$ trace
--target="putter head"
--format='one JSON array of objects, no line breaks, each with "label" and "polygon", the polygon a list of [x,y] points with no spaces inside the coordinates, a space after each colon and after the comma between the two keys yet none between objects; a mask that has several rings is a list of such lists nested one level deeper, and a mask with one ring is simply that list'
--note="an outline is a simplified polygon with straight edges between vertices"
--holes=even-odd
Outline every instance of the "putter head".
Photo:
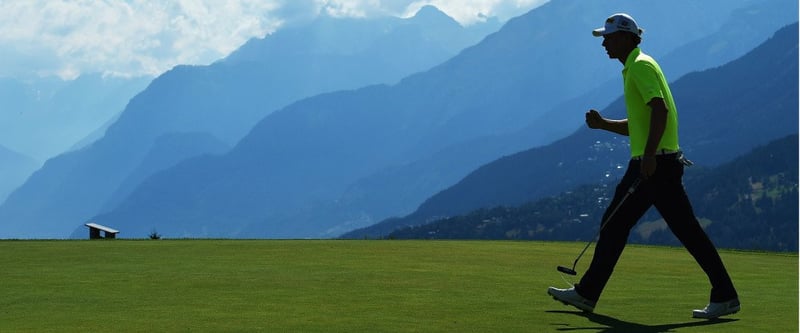
[{"label": "putter head", "polygon": [[573,269],[568,268],[563,266],[558,266],[557,269],[558,271],[569,275],[573,275],[573,276],[577,275],[577,272]]}]

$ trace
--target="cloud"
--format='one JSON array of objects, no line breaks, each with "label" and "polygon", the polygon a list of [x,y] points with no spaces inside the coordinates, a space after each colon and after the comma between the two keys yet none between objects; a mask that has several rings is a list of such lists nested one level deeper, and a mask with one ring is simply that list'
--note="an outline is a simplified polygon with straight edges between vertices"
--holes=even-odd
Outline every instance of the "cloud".
[{"label": "cloud", "polygon": [[354,17],[395,16],[408,17],[413,15],[422,7],[426,5],[433,5],[448,14],[463,25],[468,25],[483,21],[487,17],[497,17],[504,21],[512,17],[517,16],[550,0],[321,0],[316,2],[325,14],[338,17]]},{"label": "cloud", "polygon": [[[25,55],[49,54],[51,66],[27,69],[39,75],[58,75],[67,79],[89,70],[99,70],[111,75],[156,75],[177,64],[207,63],[228,54],[250,38],[263,35],[276,29],[282,20],[269,14],[277,8],[274,2],[253,0],[227,1],[197,1],[193,0],[167,1],[134,0],[125,2],[113,0],[97,1],[0,1],[0,48],[14,48],[16,54]],[[6,67],[5,59],[0,66]]]},{"label": "cloud", "polygon": [[285,25],[309,20],[320,14],[342,17],[409,16],[426,4],[435,5],[465,25],[480,21],[483,16],[495,16],[504,19],[520,14],[546,0],[236,0],[125,0],[70,1],[66,0],[0,0],[0,49],[8,50],[0,60],[0,76],[47,76],[56,75],[66,79],[73,78],[85,72],[100,72],[110,75],[126,76],[157,75],[178,64],[208,64],[225,56],[253,37],[262,37]]}]

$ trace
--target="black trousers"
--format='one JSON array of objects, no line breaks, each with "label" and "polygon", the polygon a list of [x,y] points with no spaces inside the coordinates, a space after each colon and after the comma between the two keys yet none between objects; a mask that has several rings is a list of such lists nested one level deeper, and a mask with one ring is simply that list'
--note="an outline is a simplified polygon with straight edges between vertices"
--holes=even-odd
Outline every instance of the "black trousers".
[{"label": "black trousers", "polygon": [[[682,179],[684,166],[679,159],[679,154],[657,155],[657,170],[648,180],[641,182],[637,189],[627,198],[601,232],[597,242],[593,258],[589,268],[576,287],[577,292],[584,297],[594,301],[598,300],[626,244],[630,231],[646,211],[654,205],[662,216],[673,233],[694,258],[709,278],[712,287],[710,298],[710,302],[722,302],[738,297],[737,293],[718,253],[715,247],[697,220],[683,186]],[[639,177],[641,160],[631,160],[625,174],[616,189],[614,197],[606,211],[601,222],[606,220],[609,214],[626,193],[633,182]]]}]

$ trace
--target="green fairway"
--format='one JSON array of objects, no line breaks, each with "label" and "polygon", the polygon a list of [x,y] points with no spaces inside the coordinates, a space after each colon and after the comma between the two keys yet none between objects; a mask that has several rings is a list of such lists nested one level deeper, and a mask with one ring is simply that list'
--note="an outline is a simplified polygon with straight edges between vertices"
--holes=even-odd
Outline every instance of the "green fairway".
[{"label": "green fairway", "polygon": [[[710,286],[702,271],[682,248],[628,246],[593,316],[585,315],[546,296],[547,286],[568,286],[554,267],[571,264],[584,243],[464,241],[214,240],[179,240],[139,241],[117,240],[113,241],[0,241],[0,332],[169,332],[173,331],[304,332],[784,332],[798,332],[798,255],[727,251],[721,254],[740,293],[743,311],[724,320],[710,321],[691,319],[691,310],[706,305]],[[583,273],[591,258],[591,250],[576,269]]]}]

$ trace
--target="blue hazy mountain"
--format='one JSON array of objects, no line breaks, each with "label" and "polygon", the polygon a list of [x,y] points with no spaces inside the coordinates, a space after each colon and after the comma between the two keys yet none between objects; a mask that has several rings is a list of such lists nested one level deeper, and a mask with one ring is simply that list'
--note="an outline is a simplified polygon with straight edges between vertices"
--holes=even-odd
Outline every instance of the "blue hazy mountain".
[{"label": "blue hazy mountain", "polygon": [[147,88],[130,100],[117,121],[110,125],[102,138],[80,149],[52,158],[0,207],[0,237],[67,237],[73,228],[104,209],[105,205],[119,200],[121,186],[135,171],[158,169],[141,165],[150,152],[158,149],[158,138],[169,133],[207,133],[226,145],[232,146],[266,115],[302,97],[342,89],[352,89],[370,84],[395,81],[406,75],[427,69],[453,56],[461,49],[477,41],[499,24],[491,19],[482,25],[465,28],[432,7],[425,7],[417,16],[406,19],[393,18],[371,19],[337,19],[322,17],[308,25],[288,28],[261,39],[253,39],[229,57],[208,66],[178,66],[153,80]]},{"label": "blue hazy mountain", "polygon": [[408,19],[392,18],[370,19],[345,19],[321,16],[308,25],[279,31],[262,39],[252,39],[220,63],[227,65],[238,65],[245,70],[254,70],[249,65],[255,66],[259,71],[254,74],[279,78],[270,88],[285,90],[295,95],[306,96],[337,90],[353,89],[372,84],[393,83],[412,73],[428,69],[453,56],[466,47],[477,43],[484,37],[500,28],[500,24],[495,18],[466,28],[433,6],[423,6],[414,17]]},{"label": "blue hazy mountain", "polygon": [[167,169],[187,159],[207,154],[222,154],[229,150],[230,146],[208,133],[193,133],[184,132],[180,133],[167,133],[156,138],[151,150],[147,152],[141,162],[122,182],[114,193],[102,207],[101,211],[111,210],[145,179],[152,174],[164,169]]},{"label": "blue hazy mountain", "polygon": [[23,184],[24,180],[34,171],[39,167],[39,163],[31,157],[9,149],[0,144],[0,173],[3,177],[0,177],[0,203],[2,203],[10,192],[14,189]]},{"label": "blue hazy mountain", "polygon": [[[480,161],[486,163],[502,155],[508,155],[534,146],[532,138],[546,131],[565,135],[552,134],[553,139],[562,137],[583,125],[583,112],[590,107],[599,108],[610,102],[609,98],[620,96],[619,75],[615,73],[607,82],[583,95],[561,103],[523,129],[513,133],[480,138],[448,147],[427,157],[404,166],[387,169],[357,181],[333,204],[315,209],[321,214],[309,218],[318,220],[328,216],[341,216],[358,213],[362,216],[381,217],[406,215],[414,211],[420,203],[435,193],[452,185],[479,166]],[[787,4],[755,2],[733,11],[718,30],[707,36],[679,47],[660,59],[665,68],[675,80],[689,72],[716,67],[741,56],[760,44],[780,28],[797,19],[791,10],[787,10]],[[642,46],[650,52],[651,38],[647,38]],[[615,68],[616,63],[605,61],[604,66]],[[718,164],[720,160],[704,160],[703,163]],[[601,54],[598,59],[606,59]],[[654,32],[649,28],[647,33]]]},{"label": "blue hazy mountain", "polygon": [[[794,23],[776,32],[774,36],[746,55],[720,67],[686,75],[670,86],[679,108],[680,120],[681,146],[689,158],[702,165],[716,165],[734,159],[756,147],[785,136],[798,133],[798,24]],[[376,225],[349,233],[347,237],[375,237],[388,234],[397,227],[419,225],[438,218],[461,214],[477,209],[503,205],[512,206],[562,192],[583,184],[612,184],[624,171],[629,152],[626,138],[615,136],[609,133],[581,128],[573,134],[550,145],[535,148],[505,157],[480,167],[455,185],[440,192],[427,200],[413,213],[402,218],[390,219]],[[606,108],[606,116],[617,119],[626,117],[621,97]]]},{"label": "blue hazy mountain", "polygon": [[15,172],[3,173],[3,178],[0,182],[0,198],[4,199],[6,195],[20,185],[47,159],[72,149],[74,145],[86,140],[91,133],[101,130],[103,126],[121,112],[130,98],[143,89],[150,79],[146,77],[130,78],[103,77],[99,74],[85,74],[73,80],[63,80],[55,77],[33,78],[0,78],[0,144],[34,160],[35,166],[26,165],[22,170],[9,165],[5,168],[15,168]]},{"label": "blue hazy mountain", "polygon": [[[97,220],[130,231],[129,237],[140,237],[154,228],[167,237],[316,237],[335,236],[347,227],[368,223],[376,217],[364,213],[369,207],[344,211],[336,209],[343,193],[355,182],[367,176],[407,165],[460,143],[516,131],[530,124],[563,101],[580,96],[619,75],[619,70],[603,58],[599,40],[588,32],[614,9],[612,5],[569,1],[553,1],[507,23],[501,30],[431,70],[410,76],[393,85],[377,85],[355,90],[325,94],[302,100],[267,116],[226,155],[207,157],[179,165],[149,178],[112,212],[98,216]],[[684,12],[679,4],[641,4],[632,1],[629,7],[650,20],[651,31],[667,31],[661,40],[653,33],[654,49],[664,53],[716,31],[736,8],[736,2],[686,2],[686,6],[698,9]],[[530,148],[555,139],[549,124],[541,123],[523,144]],[[466,149],[456,156],[463,158],[465,168],[473,169],[507,153],[498,149],[493,156],[474,156]],[[443,183],[451,171],[443,169],[429,179],[416,179],[421,183]],[[570,24],[542,24],[560,17],[570,17]],[[707,13],[713,8],[723,18],[712,18]],[[677,16],[687,20],[684,24],[674,24]],[[694,22],[703,22],[705,29],[696,29]],[[574,38],[574,42],[564,44],[565,36]],[[619,95],[605,96],[607,103]]]},{"label": "blue hazy mountain", "polygon": [[0,134],[0,144],[43,162],[47,159],[69,150],[74,145],[99,128],[122,111],[129,100],[146,86],[152,78],[145,77],[129,78],[104,77],[100,74],[85,74],[73,80],[63,80],[55,77],[43,78],[0,78],[0,123],[2,127]]}]

